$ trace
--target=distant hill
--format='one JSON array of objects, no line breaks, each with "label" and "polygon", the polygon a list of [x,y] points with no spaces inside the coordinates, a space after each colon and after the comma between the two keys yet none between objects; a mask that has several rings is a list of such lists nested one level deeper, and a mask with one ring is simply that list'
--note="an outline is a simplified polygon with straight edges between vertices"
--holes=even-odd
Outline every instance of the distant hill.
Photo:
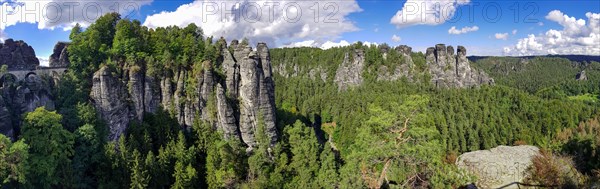
[{"label": "distant hill", "polygon": [[[600,62],[600,56],[584,55],[547,55],[543,56],[518,56],[514,58],[527,58],[529,59],[537,57],[556,57],[569,59],[569,60],[578,62],[582,62],[586,61],[589,62],[593,61]],[[490,57],[493,57],[491,56],[468,56],[467,58],[471,61],[475,62],[478,60]]]}]

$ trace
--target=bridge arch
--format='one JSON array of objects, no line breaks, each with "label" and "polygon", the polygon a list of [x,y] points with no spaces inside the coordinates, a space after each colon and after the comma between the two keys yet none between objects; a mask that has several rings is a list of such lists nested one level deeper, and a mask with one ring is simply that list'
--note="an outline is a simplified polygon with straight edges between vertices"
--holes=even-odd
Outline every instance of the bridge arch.
[{"label": "bridge arch", "polygon": [[4,84],[9,82],[12,83],[18,82],[18,77],[15,75],[11,73],[5,73],[1,76],[0,77],[0,84],[3,88],[4,86]]},{"label": "bridge arch", "polygon": [[29,78],[29,76],[33,75],[37,76],[37,73],[33,71],[30,72],[25,75],[25,78]]}]

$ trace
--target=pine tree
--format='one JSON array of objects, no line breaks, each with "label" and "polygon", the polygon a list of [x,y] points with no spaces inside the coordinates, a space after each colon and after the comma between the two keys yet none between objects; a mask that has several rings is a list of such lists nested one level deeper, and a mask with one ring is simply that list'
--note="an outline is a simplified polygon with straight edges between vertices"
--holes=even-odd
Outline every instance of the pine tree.
[{"label": "pine tree", "polygon": [[130,164],[131,174],[130,178],[131,176],[130,188],[135,189],[143,189],[147,188],[150,179],[147,171],[145,168],[140,152],[137,149],[133,151],[132,159]]},{"label": "pine tree", "polygon": [[296,121],[292,127],[288,126],[286,129],[286,133],[289,138],[290,151],[292,152],[292,157],[289,168],[294,176],[291,182],[286,185],[291,188],[316,188],[317,184],[313,178],[317,176],[317,172],[319,169],[318,157],[319,159],[319,145],[313,129],[304,125],[301,121]]},{"label": "pine tree", "polygon": [[339,181],[339,175],[337,169],[337,163],[334,152],[329,143],[326,143],[322,151],[319,159],[320,161],[320,168],[318,174],[317,180],[319,188],[328,189],[334,189],[338,187]]}]

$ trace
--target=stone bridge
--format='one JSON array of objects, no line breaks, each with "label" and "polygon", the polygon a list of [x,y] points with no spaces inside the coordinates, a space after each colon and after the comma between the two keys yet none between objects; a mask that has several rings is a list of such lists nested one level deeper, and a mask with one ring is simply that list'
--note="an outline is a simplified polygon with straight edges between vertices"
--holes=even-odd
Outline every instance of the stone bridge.
[{"label": "stone bridge", "polygon": [[61,75],[65,73],[67,69],[66,67],[38,67],[37,69],[31,70],[13,70],[3,74],[0,77],[0,83],[3,83],[5,80],[10,78],[13,81],[21,81],[33,74],[41,77],[42,76],[57,76]]}]

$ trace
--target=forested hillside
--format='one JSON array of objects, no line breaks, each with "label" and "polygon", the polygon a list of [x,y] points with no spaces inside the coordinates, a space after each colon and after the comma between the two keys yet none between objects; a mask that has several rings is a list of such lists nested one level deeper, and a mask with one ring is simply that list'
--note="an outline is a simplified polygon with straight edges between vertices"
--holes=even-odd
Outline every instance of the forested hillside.
[{"label": "forested hillside", "polygon": [[[380,169],[384,164],[386,157],[368,161],[356,159],[362,155],[380,153],[364,149],[380,149],[378,141],[386,139],[363,139],[362,129],[371,127],[368,120],[384,120],[385,112],[392,112],[400,106],[416,96],[420,99],[428,99],[422,104],[424,116],[417,120],[412,119],[408,122],[434,130],[414,128],[408,132],[411,136],[405,149],[412,149],[414,153],[404,153],[394,158],[416,162],[413,158],[431,160],[418,167],[428,167],[447,160],[463,152],[492,148],[501,145],[511,145],[530,144],[552,150],[559,154],[564,153],[581,158],[582,153],[573,153],[564,143],[578,143],[556,137],[566,130],[576,129],[578,125],[597,115],[600,107],[599,103],[600,71],[598,62],[574,62],[560,58],[541,58],[525,59],[494,57],[471,62],[472,66],[486,71],[495,80],[495,85],[463,89],[439,88],[427,80],[431,77],[426,73],[422,76],[423,80],[405,77],[396,81],[380,81],[367,79],[359,86],[346,91],[338,91],[335,83],[332,79],[341,55],[356,48],[362,48],[366,52],[379,51],[383,46],[354,46],[325,50],[309,48],[273,49],[273,67],[289,69],[276,69],[276,100],[280,120],[290,122],[299,118],[324,133],[321,137],[337,147],[346,166],[353,164],[363,165],[367,162],[379,162]],[[388,63],[390,59],[371,62],[362,74],[367,78],[376,78],[378,73],[374,68]],[[598,137],[589,137],[592,142],[584,149],[596,151],[598,142]],[[403,123],[403,114],[396,112],[397,118],[389,124],[395,125]],[[577,80],[576,77],[581,70],[585,70],[587,80]],[[411,53],[413,60],[424,60],[423,54]],[[371,132],[382,134],[391,132],[385,129]],[[315,77],[314,73],[320,71],[325,77]],[[406,162],[398,161],[398,167],[405,167]],[[402,182],[411,182],[409,177],[402,177]],[[427,174],[432,181],[438,179],[432,174]],[[310,59],[314,60],[306,63],[297,60]],[[586,154],[588,158],[599,158],[595,155]],[[411,115],[415,112],[404,110],[405,114]]]},{"label": "forested hillside", "polygon": [[[531,168],[532,182],[549,186],[590,187],[600,179],[600,140],[598,120],[600,116],[600,62],[573,62],[559,58],[540,58],[524,59],[493,57],[471,62],[467,59],[467,49],[438,44],[422,53],[405,46],[394,47],[357,44],[325,50],[314,48],[268,48],[265,43],[250,44],[244,39],[229,42],[204,35],[202,28],[195,26],[149,29],[136,20],[124,19],[115,12],[101,17],[86,29],[77,26],[73,28],[68,46],[68,70],[51,86],[55,109],[43,106],[16,117],[23,122],[11,138],[0,135],[0,168],[1,186],[10,188],[457,188],[476,182],[478,178],[455,165],[458,154],[505,145],[534,145],[542,148],[542,154]],[[572,159],[580,177],[574,180],[548,178],[543,176],[563,174],[556,157]],[[14,90],[19,86],[3,84],[2,90]]]}]

